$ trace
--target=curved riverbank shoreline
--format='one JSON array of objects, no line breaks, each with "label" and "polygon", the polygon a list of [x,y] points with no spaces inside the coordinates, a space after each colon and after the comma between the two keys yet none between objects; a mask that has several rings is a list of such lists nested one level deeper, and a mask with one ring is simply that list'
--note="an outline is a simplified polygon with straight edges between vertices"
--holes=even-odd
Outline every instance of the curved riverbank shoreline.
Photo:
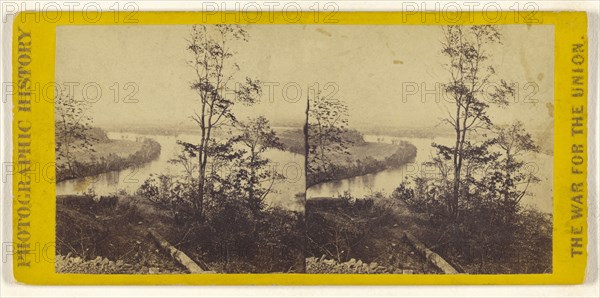
[{"label": "curved riverbank shoreline", "polygon": [[[124,140],[110,140],[102,144],[104,149],[100,150],[86,158],[77,159],[71,163],[71,171],[67,168],[61,171],[57,167],[56,176],[56,183],[73,179],[83,178],[109,172],[121,170],[153,161],[159,157],[161,152],[161,145],[155,140],[148,138],[144,138],[136,141]],[[120,150],[114,150],[118,147],[139,147],[135,151],[125,156],[119,155]]]},{"label": "curved riverbank shoreline", "polygon": [[[370,174],[374,174],[389,169],[398,168],[415,160],[417,152],[417,147],[410,143],[405,141],[398,144],[386,144],[367,142],[361,145],[350,148],[351,155],[354,160],[335,163],[331,167],[327,173],[307,174],[307,188],[323,183],[363,176]],[[394,149],[393,153],[390,154],[390,148]]]}]

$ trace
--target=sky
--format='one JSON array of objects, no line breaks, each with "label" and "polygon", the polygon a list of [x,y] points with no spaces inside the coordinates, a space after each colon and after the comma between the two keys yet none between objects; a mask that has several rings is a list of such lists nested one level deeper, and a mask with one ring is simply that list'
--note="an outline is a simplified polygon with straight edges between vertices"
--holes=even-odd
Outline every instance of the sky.
[{"label": "sky", "polygon": [[[450,78],[444,67],[446,59],[441,52],[442,28],[438,26],[376,25],[248,25],[249,41],[231,44],[237,53],[235,59],[241,69],[236,78],[251,77],[263,81],[263,96],[260,104],[235,110],[241,118],[263,114],[275,125],[304,122],[307,94],[318,85],[323,93],[348,103],[351,127],[434,127],[446,113],[448,103],[436,103],[435,98],[442,99],[441,92],[434,92],[421,101],[421,89],[433,90]],[[57,28],[56,82],[78,82],[81,86],[94,82],[102,91],[101,97],[93,106],[91,112],[96,124],[174,124],[189,123],[189,117],[199,103],[197,94],[188,87],[193,79],[192,69],[185,63],[190,57],[186,47],[190,26],[172,26],[137,25],[133,26],[62,26]],[[500,79],[515,83],[520,92],[516,102],[504,109],[491,109],[492,119],[500,123],[507,123],[519,119],[532,129],[552,127],[554,27],[547,25],[503,25],[499,27],[502,36],[502,45],[496,45],[489,51],[490,61],[496,68],[496,83]],[[135,88],[124,89],[128,81],[138,86],[134,96],[138,103],[124,103],[123,98]],[[88,88],[88,98],[95,98],[95,88]],[[83,94],[83,88],[76,88],[76,96]],[[407,95],[414,90],[416,85],[419,89],[415,95]],[[115,99],[115,86],[119,86],[119,95]],[[527,98],[534,99],[537,103],[523,102]]]}]

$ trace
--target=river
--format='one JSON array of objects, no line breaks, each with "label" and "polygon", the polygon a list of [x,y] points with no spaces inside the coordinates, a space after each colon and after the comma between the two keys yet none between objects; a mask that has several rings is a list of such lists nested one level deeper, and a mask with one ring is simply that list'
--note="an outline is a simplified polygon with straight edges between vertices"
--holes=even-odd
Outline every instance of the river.
[{"label": "river", "polygon": [[[192,141],[198,137],[190,134],[182,134],[177,136],[167,135],[151,135],[130,133],[108,132],[108,138],[113,139],[123,139],[134,140],[139,137],[155,139],[161,146],[161,154],[156,160],[123,170],[104,173],[94,176],[63,181],[56,184],[56,195],[75,194],[80,194],[92,191],[98,195],[104,195],[115,194],[123,191],[129,194],[133,194],[151,174],[182,174],[182,168],[168,162],[180,152],[180,147],[176,144],[177,140]],[[279,207],[290,210],[300,211],[304,210],[304,194],[305,190],[304,167],[304,156],[286,151],[276,150],[268,150],[263,155],[271,160],[267,167],[283,175],[283,179],[277,180],[271,192],[264,198],[267,204],[274,207]]]},{"label": "river", "polygon": [[[307,190],[307,198],[326,197],[334,197],[347,192],[356,197],[365,197],[377,191],[387,195],[391,194],[403,180],[410,180],[420,175],[429,177],[436,174],[436,170],[430,167],[425,166],[424,163],[431,160],[434,152],[431,142],[448,145],[453,143],[453,139],[448,137],[428,138],[394,138],[387,136],[365,135],[365,140],[369,142],[380,142],[391,143],[393,139],[401,139],[409,142],[416,146],[417,150],[415,161],[398,168],[386,170],[372,174],[322,183],[313,186]],[[529,206],[543,212],[552,213],[553,203],[552,183],[553,175],[553,159],[551,155],[540,153],[526,155],[527,167],[542,181],[529,186],[530,193],[522,199],[522,204]]]},{"label": "river", "polygon": [[[196,137],[189,134],[183,134],[178,136],[148,135],[125,133],[109,132],[108,136],[112,139],[129,139],[133,140],[137,137],[152,138],[161,144],[161,153],[158,159],[135,167],[118,171],[103,173],[96,176],[62,181],[56,185],[57,194],[81,194],[93,189],[94,193],[101,195],[113,194],[123,190],[132,195],[151,174],[181,174],[181,169],[167,162],[181,150],[176,143],[177,139],[191,141]],[[450,138],[401,138],[417,146],[417,155],[414,162],[395,169],[389,169],[377,173],[323,183],[315,185],[306,191],[306,198],[337,196],[347,191],[356,197],[363,197],[376,192],[381,192],[388,195],[405,179],[411,179],[419,175],[435,175],[435,170],[423,164],[430,160],[434,152],[431,143],[450,144],[454,141]],[[305,189],[304,170],[304,156],[286,151],[270,150],[264,153],[271,160],[269,167],[284,176],[284,180],[279,180],[274,186],[272,192],[265,199],[267,204],[301,212],[304,208],[304,193]],[[526,155],[527,164],[541,181],[530,186],[530,193],[522,199],[522,203],[543,212],[552,213],[553,204],[552,189],[553,159],[551,155],[541,153]],[[394,138],[384,136],[366,135],[365,140],[369,142],[382,142],[391,143]]]}]

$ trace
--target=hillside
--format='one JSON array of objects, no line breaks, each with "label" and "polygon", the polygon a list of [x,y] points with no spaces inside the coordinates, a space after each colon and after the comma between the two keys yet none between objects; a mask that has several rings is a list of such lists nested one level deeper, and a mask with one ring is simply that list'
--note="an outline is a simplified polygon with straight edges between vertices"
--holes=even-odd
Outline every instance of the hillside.
[{"label": "hillside", "polygon": [[79,150],[71,150],[68,159],[66,154],[57,154],[56,182],[65,180],[90,176],[105,172],[118,170],[143,163],[153,160],[159,156],[161,151],[161,145],[152,139],[144,138],[139,138],[135,140],[117,140],[109,139],[105,131],[99,128],[93,128],[88,133],[91,138],[91,148],[82,146]]}]

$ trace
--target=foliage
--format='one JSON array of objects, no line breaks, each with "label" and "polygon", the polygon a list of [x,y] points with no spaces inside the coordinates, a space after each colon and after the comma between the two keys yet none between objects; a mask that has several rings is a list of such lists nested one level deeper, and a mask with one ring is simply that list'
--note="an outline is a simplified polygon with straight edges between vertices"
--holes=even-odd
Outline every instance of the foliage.
[{"label": "foliage", "polygon": [[127,168],[133,167],[143,163],[151,161],[155,159],[160,155],[161,147],[159,143],[151,139],[144,139],[139,150],[125,157],[120,156],[111,152],[107,155],[97,158],[95,154],[91,155],[90,161],[72,160],[68,168],[61,167],[61,162],[57,162],[56,180],[60,182],[61,181],[69,179],[93,176],[102,173],[121,170]]},{"label": "foliage", "polygon": [[179,220],[179,214],[182,213],[188,212],[189,208],[191,205],[191,199],[195,194],[194,180],[181,180],[174,176],[160,174],[162,175],[152,175],[144,181],[137,191],[136,194],[146,199],[155,205],[163,209],[170,211],[174,219],[177,215],[177,220]]},{"label": "foliage", "polygon": [[460,216],[456,217],[447,210],[448,198],[452,197],[451,189],[452,179],[445,175],[441,175],[437,178],[415,178],[413,188],[407,183],[402,184],[392,193],[393,198],[403,201],[414,211],[429,215],[428,227],[436,234],[434,244],[443,255],[448,256],[464,266],[469,273],[542,273],[551,271],[552,231],[550,216],[533,210],[523,208],[520,204],[521,199],[526,195],[529,185],[538,181],[537,177],[526,168],[523,159],[524,154],[528,152],[537,152],[537,147],[533,142],[530,135],[525,132],[521,123],[517,122],[505,128],[493,127],[495,136],[487,141],[488,150],[478,152],[476,160],[471,159],[467,167],[466,177],[461,180],[462,190],[460,196]]},{"label": "foliage", "polygon": [[[263,115],[253,119],[249,119],[247,123],[241,123],[241,128],[242,132],[239,138],[239,142],[244,145],[244,150],[248,153],[246,158],[239,160],[243,165],[237,175],[246,175],[243,180],[246,182],[241,185],[241,189],[247,193],[247,199],[249,204],[254,205],[250,208],[262,208],[263,206],[265,197],[270,193],[275,182],[279,177],[272,171],[260,171],[269,164],[269,159],[263,157],[262,154],[269,149],[277,149],[282,150],[284,146],[271,128],[267,119]],[[261,182],[267,179],[271,181],[269,185],[266,189],[261,186]]]},{"label": "foliage", "polygon": [[329,170],[326,172],[316,172],[308,173],[307,182],[309,186],[328,181],[349,178],[378,172],[390,168],[396,168],[413,161],[417,153],[417,150],[415,146],[407,142],[398,142],[396,152],[382,159],[377,159],[370,156],[367,156],[363,158],[357,158],[353,161],[349,159],[349,162],[343,163],[337,162],[328,166]]},{"label": "foliage", "polygon": [[351,149],[368,144],[361,133],[348,127],[348,107],[343,101],[329,97],[323,97],[318,93],[309,99],[307,134],[308,157],[307,162],[307,183],[309,187],[318,183],[368,174],[383,170],[387,168],[400,166],[413,160],[416,155],[416,147],[406,142],[394,142],[398,147],[397,151],[383,160],[378,160],[370,156],[353,159]]},{"label": "foliage", "polygon": [[92,119],[87,112],[91,106],[90,103],[84,100],[77,100],[70,94],[64,94],[59,92],[54,101],[55,113],[55,148],[57,164],[57,172],[62,172],[64,176],[71,177],[78,177],[80,174],[74,164],[76,162],[74,157],[77,152],[94,152],[93,145],[97,140],[90,132],[92,131]]},{"label": "foliage", "polygon": [[[178,175],[159,175],[144,182],[137,193],[163,210],[171,210],[174,222],[183,235],[174,242],[199,262],[203,263],[220,272],[297,272],[302,270],[303,214],[279,209],[267,208],[264,202],[274,186],[282,177],[268,168],[270,160],[263,155],[269,150],[282,150],[284,146],[266,118],[262,116],[240,121],[233,112],[233,104],[253,105],[262,93],[258,82],[248,79],[242,84],[229,84],[239,66],[230,60],[235,56],[226,45],[231,41],[247,41],[247,33],[242,27],[233,25],[218,25],[214,27],[202,26],[193,26],[188,48],[193,57],[191,64],[196,73],[196,81],[191,85],[200,98],[200,110],[191,117],[200,129],[199,144],[178,141],[182,151],[170,162],[183,168]],[[225,97],[228,92],[233,98]]]},{"label": "foliage", "polygon": [[306,259],[308,273],[398,273],[402,274],[419,273],[437,273],[440,271],[426,261],[404,238],[403,230],[408,228],[402,224],[406,219],[400,215],[402,207],[397,202],[379,193],[363,198],[354,198],[348,192],[336,198],[314,198],[307,201],[306,206],[307,256],[322,256],[318,259],[310,257]]},{"label": "foliage", "polygon": [[223,142],[216,139],[213,135],[215,131],[238,123],[233,111],[233,107],[236,102],[246,105],[252,105],[258,100],[261,94],[261,87],[258,81],[247,78],[242,82],[232,81],[240,66],[232,60],[235,54],[229,47],[229,43],[233,41],[247,41],[248,34],[240,25],[232,25],[220,24],[215,26],[195,25],[192,28],[187,48],[193,58],[188,62],[194,71],[195,78],[190,87],[197,93],[200,100],[199,110],[195,111],[191,118],[201,130],[200,142],[196,144],[181,142],[187,151],[195,151],[195,156],[198,160],[197,194],[192,201],[192,209],[196,214],[195,219],[202,222],[205,205],[205,197],[208,191],[207,176],[207,168],[209,164],[235,158],[235,152],[231,152],[228,139]]},{"label": "foliage", "polygon": [[[179,174],[153,176],[144,182],[136,193],[161,209],[169,211],[174,223],[181,232],[181,237],[174,242],[199,262],[209,264],[221,272],[249,272],[298,271],[298,260],[302,260],[301,243],[303,216],[294,212],[267,208],[264,202],[275,184],[282,178],[268,168],[270,160],[263,155],[269,150],[282,150],[284,146],[266,118],[261,116],[242,121],[237,118],[233,110],[235,104],[253,105],[262,93],[258,82],[248,79],[243,84],[230,82],[239,68],[233,61],[234,53],[227,47],[230,41],[247,41],[246,31],[239,26],[229,25],[203,26],[193,26],[188,46],[193,60],[189,63],[195,71],[196,79],[191,86],[197,93],[200,99],[199,109],[191,118],[200,129],[199,144],[177,141],[182,150],[170,162],[183,169]],[[281,252],[281,258],[273,258],[273,245]]]},{"label": "foliage", "polygon": [[[308,181],[316,181],[331,180],[334,163],[332,155],[350,155],[348,148],[352,143],[352,139],[346,138],[348,130],[348,108],[346,104],[340,100],[329,97],[322,97],[318,92],[311,98],[309,98],[308,121],[307,128],[308,126],[308,151],[307,174],[309,177]],[[324,177],[322,178],[311,178],[311,176],[316,177]]]},{"label": "foliage", "polygon": [[453,104],[452,109],[448,111],[447,117],[442,119],[443,123],[451,127],[456,137],[456,142],[452,147],[440,144],[432,144],[437,150],[436,162],[440,165],[450,161],[449,171],[452,175],[452,192],[446,202],[448,212],[457,218],[460,212],[459,199],[468,191],[463,188],[463,175],[470,162],[486,162],[485,158],[479,157],[487,151],[488,143],[478,144],[474,143],[470,136],[479,129],[488,129],[492,124],[487,111],[490,105],[508,105],[508,97],[514,93],[513,88],[502,79],[500,85],[490,88],[489,81],[496,74],[493,66],[486,62],[489,58],[486,48],[501,42],[501,36],[496,27],[488,25],[466,26],[444,26],[444,39],[442,43],[442,52],[448,59],[447,69],[451,78],[444,87]]},{"label": "foliage", "polygon": [[372,197],[361,199],[353,198],[348,192],[336,198],[311,199],[306,202],[308,246],[308,255],[317,256],[324,255],[339,262],[355,257],[361,257],[358,254],[368,243],[367,235],[374,229],[393,222],[393,217],[391,207],[385,204],[375,204],[374,202],[383,196],[377,193]]},{"label": "foliage", "polygon": [[393,192],[392,197],[408,205],[413,211],[425,214],[428,220],[424,223],[432,233],[428,238],[440,254],[459,264],[469,273],[543,273],[551,271],[551,216],[523,208],[519,202],[526,195],[530,184],[538,182],[538,178],[528,170],[524,161],[525,154],[539,151],[530,134],[525,131],[522,123],[517,122],[505,127],[496,125],[487,113],[490,105],[506,106],[514,91],[503,79],[498,86],[489,86],[490,79],[496,75],[494,68],[488,61],[487,47],[501,41],[501,35],[494,26],[446,26],[441,51],[448,59],[449,82],[445,85],[446,91],[452,100],[452,109],[442,121],[454,130],[456,142],[450,146],[432,143],[437,153],[428,164],[437,168],[438,177],[420,177],[415,179],[413,185],[404,182]]},{"label": "foliage", "polygon": [[199,262],[210,264],[211,270],[222,272],[249,272],[298,271],[301,266],[303,239],[303,217],[301,213],[277,209],[268,209],[263,205],[257,205],[248,200],[247,189],[227,185],[217,192],[211,192],[211,198],[206,206],[205,221],[201,224],[193,219],[194,214],[190,207],[196,189],[194,180],[187,183],[183,180],[172,176],[161,175],[146,180],[137,193],[163,210],[169,210],[172,222],[181,235],[173,241],[183,250],[190,253]]}]

